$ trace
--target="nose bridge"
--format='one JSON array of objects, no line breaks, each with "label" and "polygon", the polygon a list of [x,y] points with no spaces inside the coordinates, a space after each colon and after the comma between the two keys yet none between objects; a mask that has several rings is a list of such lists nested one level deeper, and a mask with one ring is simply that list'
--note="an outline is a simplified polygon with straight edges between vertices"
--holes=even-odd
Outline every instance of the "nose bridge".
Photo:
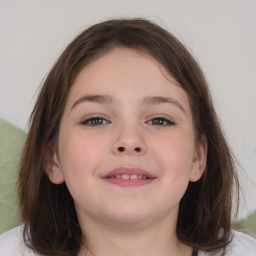
[{"label": "nose bridge", "polygon": [[142,130],[140,126],[139,128],[138,122],[134,120],[128,119],[130,120],[122,120],[121,124],[117,126],[117,135],[115,140],[113,144],[113,149],[115,153],[122,154],[143,154],[146,150],[146,146],[144,142],[143,134],[144,135]]}]

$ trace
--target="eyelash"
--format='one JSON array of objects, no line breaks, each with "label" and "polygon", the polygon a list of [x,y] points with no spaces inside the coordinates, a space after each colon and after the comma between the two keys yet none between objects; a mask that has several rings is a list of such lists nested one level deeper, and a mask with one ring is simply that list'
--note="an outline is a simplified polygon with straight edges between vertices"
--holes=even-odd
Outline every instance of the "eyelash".
[{"label": "eyelash", "polygon": [[[157,118],[153,118],[146,123],[152,122],[151,126],[152,125],[159,126],[169,126],[174,125],[176,124],[172,121],[168,119],[161,117],[155,117]],[[153,123],[154,121],[158,122],[154,124]]]},{"label": "eyelash", "polygon": [[[91,126],[96,126],[103,125],[111,123],[110,122],[104,118],[100,117],[92,117],[90,118],[85,120],[81,122],[82,125]],[[91,124],[88,123],[92,122],[91,123]],[[102,123],[99,123],[100,122]]]},{"label": "eyelash", "polygon": [[[81,122],[82,125],[89,126],[98,126],[105,125],[111,123],[111,122],[102,117],[92,117],[90,118],[85,120]],[[169,126],[174,125],[176,124],[172,121],[168,119],[161,117],[155,117],[157,118],[152,118],[152,119],[146,122],[147,123],[153,126]]]}]

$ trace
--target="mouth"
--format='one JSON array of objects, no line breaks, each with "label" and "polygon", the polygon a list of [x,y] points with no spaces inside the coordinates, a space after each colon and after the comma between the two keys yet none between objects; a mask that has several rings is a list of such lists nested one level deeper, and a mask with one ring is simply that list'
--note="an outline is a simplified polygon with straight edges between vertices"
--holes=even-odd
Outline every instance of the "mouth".
[{"label": "mouth", "polygon": [[117,174],[119,175],[115,175],[107,177],[105,178],[112,179],[116,179],[129,180],[144,179],[153,179],[153,177],[149,177],[144,175],[131,174],[133,175],[125,174]]},{"label": "mouth", "polygon": [[120,167],[109,172],[105,175],[102,177],[105,181],[116,185],[128,187],[131,186],[140,186],[145,185],[150,183],[156,179],[156,177],[142,169],[131,167]]}]

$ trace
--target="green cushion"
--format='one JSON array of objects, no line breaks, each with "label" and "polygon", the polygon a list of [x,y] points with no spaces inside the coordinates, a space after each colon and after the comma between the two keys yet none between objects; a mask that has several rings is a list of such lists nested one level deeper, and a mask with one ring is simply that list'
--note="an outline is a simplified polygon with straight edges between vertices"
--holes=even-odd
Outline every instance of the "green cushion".
[{"label": "green cushion", "polygon": [[25,132],[24,132],[11,124],[0,118],[0,234],[20,224],[21,221],[18,204],[16,184],[17,184],[18,170],[18,166],[21,154],[21,151],[25,141],[26,136]]},{"label": "green cushion", "polygon": [[237,222],[236,225],[237,229],[241,231],[242,232],[247,233],[247,234],[256,238],[256,211],[254,211],[254,212],[247,216],[248,217],[244,219]]}]

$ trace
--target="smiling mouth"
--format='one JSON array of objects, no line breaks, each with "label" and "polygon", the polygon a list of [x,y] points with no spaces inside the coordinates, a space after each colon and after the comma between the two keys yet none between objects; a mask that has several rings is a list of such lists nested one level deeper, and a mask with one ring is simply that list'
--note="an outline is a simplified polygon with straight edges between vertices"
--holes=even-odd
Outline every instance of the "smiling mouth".
[{"label": "smiling mouth", "polygon": [[146,171],[139,168],[129,167],[123,166],[118,168],[117,168],[109,172],[104,176],[102,178],[107,182],[116,185],[124,187],[128,187],[141,186],[151,183],[157,178],[150,173],[146,172]]},{"label": "smiling mouth", "polygon": [[133,175],[125,174],[120,174],[116,175],[113,175],[105,178],[110,179],[114,179],[129,180],[141,180],[150,179],[154,179],[153,177],[149,177],[144,175],[140,175],[132,174]]}]

